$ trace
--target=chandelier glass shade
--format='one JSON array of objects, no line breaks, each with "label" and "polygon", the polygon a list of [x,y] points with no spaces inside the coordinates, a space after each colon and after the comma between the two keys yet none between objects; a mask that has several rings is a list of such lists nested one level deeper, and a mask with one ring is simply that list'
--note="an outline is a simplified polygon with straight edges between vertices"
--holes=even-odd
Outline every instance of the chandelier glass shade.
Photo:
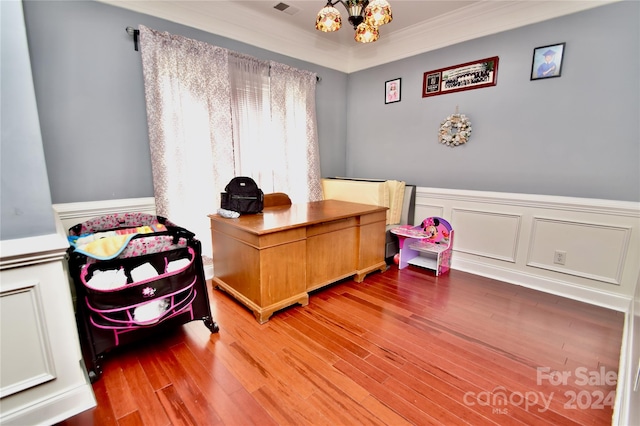
[{"label": "chandelier glass shade", "polygon": [[324,7],[318,13],[316,21],[316,29],[325,32],[331,32],[336,31],[341,28],[342,23],[341,16],[339,10],[334,7],[329,3]]},{"label": "chandelier glass shade", "polygon": [[357,42],[364,43],[374,42],[378,40],[379,36],[379,32],[377,27],[370,25],[364,22],[357,26],[354,38]]},{"label": "chandelier glass shade", "polygon": [[325,32],[337,31],[342,26],[340,11],[334,7],[338,2],[342,4],[349,13],[348,21],[353,27],[355,31],[354,39],[358,42],[367,43],[376,41],[379,37],[378,27],[390,22],[393,18],[391,8],[387,0],[335,0],[334,2],[328,0],[326,6],[321,9],[317,15],[316,22],[316,29]]},{"label": "chandelier glass shade", "polygon": [[376,27],[380,27],[380,26],[390,22],[393,18],[392,17],[391,9],[389,3],[385,0],[372,0],[368,5],[365,10],[365,22],[372,26]]}]

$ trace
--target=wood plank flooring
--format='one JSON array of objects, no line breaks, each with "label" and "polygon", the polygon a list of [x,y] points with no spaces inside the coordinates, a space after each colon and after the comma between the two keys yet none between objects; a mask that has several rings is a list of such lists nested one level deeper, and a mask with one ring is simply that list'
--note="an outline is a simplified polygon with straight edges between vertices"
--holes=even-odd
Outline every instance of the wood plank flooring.
[{"label": "wood plank flooring", "polygon": [[411,267],[400,271],[393,265],[387,272],[370,274],[362,284],[347,280],[313,293],[308,307],[293,307],[275,314],[265,325],[258,324],[251,313],[222,291],[211,290],[212,312],[221,332],[212,336],[200,321],[190,323],[164,335],[111,352],[103,363],[104,375],[93,386],[99,406],[65,421],[62,425],[314,425],[608,425],[611,421],[624,317],[621,313],[457,271],[436,278],[431,271]]}]

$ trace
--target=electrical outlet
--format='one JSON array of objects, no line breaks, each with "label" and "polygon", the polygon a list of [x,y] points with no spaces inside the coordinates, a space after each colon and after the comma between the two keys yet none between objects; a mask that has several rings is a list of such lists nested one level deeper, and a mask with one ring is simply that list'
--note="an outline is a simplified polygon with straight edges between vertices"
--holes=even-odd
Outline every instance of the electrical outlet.
[{"label": "electrical outlet", "polygon": [[566,251],[556,250],[554,254],[554,263],[557,264],[564,265],[566,261]]}]

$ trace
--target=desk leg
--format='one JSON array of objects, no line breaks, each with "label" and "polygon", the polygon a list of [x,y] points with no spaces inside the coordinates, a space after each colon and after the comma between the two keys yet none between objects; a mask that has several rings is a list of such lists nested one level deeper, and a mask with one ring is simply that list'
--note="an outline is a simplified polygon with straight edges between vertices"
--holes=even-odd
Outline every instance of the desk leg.
[{"label": "desk leg", "polygon": [[302,306],[307,306],[309,302],[309,296],[307,292],[300,293],[294,296],[278,301],[267,306],[262,306],[250,299],[230,285],[219,278],[214,276],[212,280],[212,286],[217,287],[221,290],[229,294],[252,311],[253,315],[260,324],[266,323],[273,314],[275,312],[295,304],[299,304]]},{"label": "desk leg", "polygon": [[382,273],[386,271],[388,268],[386,261],[383,261],[373,266],[364,270],[360,270],[356,271],[356,276],[355,274],[354,280],[356,283],[360,283],[364,281],[366,275],[374,271],[378,270]]},{"label": "desk leg", "polygon": [[419,256],[419,252],[415,250],[409,248],[409,243],[412,238],[402,237],[404,236],[398,236],[399,242],[399,266],[398,264],[399,269],[405,269],[408,265],[408,261],[418,256]]},{"label": "desk leg", "polygon": [[309,302],[309,297],[307,293],[302,294],[288,299],[282,302],[277,303],[268,307],[263,308],[257,307],[251,308],[256,319],[260,324],[266,323],[275,312],[285,308],[293,305],[297,303],[302,306],[307,306]]}]

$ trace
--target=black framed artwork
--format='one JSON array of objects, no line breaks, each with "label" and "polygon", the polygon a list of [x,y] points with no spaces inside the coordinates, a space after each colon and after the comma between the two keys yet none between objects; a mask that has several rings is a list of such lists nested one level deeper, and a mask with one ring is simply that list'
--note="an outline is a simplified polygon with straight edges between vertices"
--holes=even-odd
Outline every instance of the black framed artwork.
[{"label": "black framed artwork", "polygon": [[385,104],[395,103],[396,102],[400,102],[401,98],[401,78],[396,78],[396,79],[385,81]]},{"label": "black framed artwork", "polygon": [[532,64],[530,79],[533,80],[552,78],[561,76],[562,66],[566,43],[556,43],[558,44],[544,46],[535,48],[533,53]]}]

